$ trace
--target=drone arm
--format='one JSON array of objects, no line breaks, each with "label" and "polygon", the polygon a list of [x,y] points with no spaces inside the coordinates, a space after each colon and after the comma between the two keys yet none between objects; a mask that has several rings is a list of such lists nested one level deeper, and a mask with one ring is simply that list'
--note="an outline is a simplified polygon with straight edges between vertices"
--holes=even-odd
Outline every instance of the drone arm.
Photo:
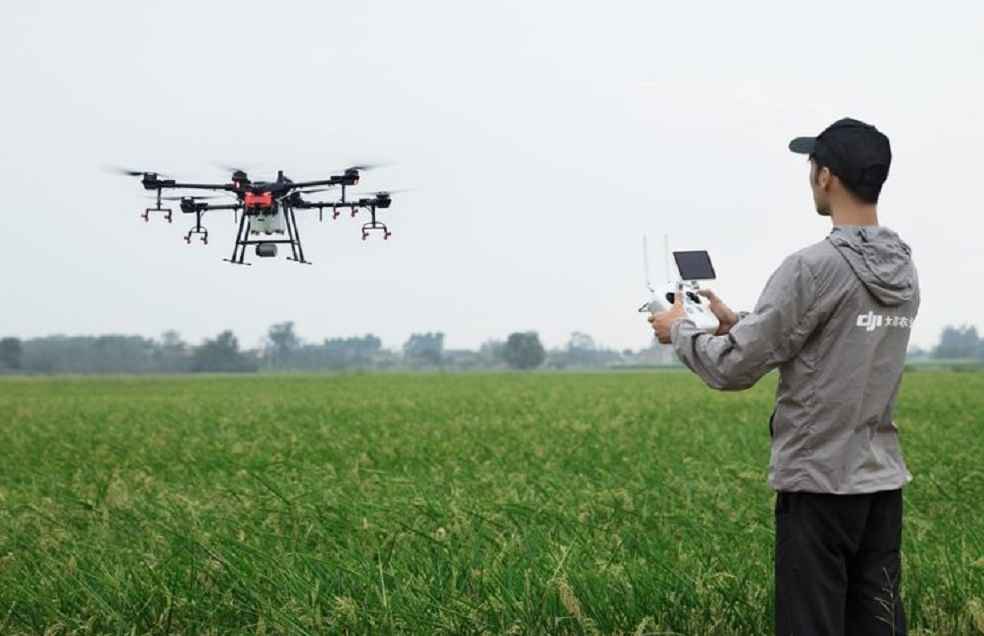
[{"label": "drone arm", "polygon": [[348,201],[292,201],[289,206],[296,209],[315,209],[338,208],[344,208],[359,207],[358,202]]},{"label": "drone arm", "polygon": [[185,213],[202,213],[208,211],[241,210],[242,206],[238,204],[210,204],[203,202],[198,202],[191,200],[183,200],[181,203],[181,210]]},{"label": "drone arm", "polygon": [[218,190],[236,192],[237,188],[232,184],[207,184],[185,183],[178,182],[171,180],[158,182],[160,188],[188,189],[209,190]]},{"label": "drone arm", "polygon": [[342,177],[334,176],[328,179],[299,182],[294,182],[291,186],[295,189],[299,189],[320,186],[326,186],[339,185],[343,183]]},{"label": "drone arm", "polygon": [[291,201],[289,206],[295,209],[321,209],[327,207],[332,207],[334,203],[328,202],[321,202],[299,201]]}]

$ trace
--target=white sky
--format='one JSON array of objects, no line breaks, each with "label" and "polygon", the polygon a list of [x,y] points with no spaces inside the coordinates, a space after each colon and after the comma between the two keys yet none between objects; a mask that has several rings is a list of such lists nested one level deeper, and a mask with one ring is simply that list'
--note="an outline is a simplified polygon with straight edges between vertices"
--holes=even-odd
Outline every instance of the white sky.
[{"label": "white sky", "polygon": [[[232,327],[246,346],[254,346],[271,323],[291,319],[307,341],[374,332],[396,348],[414,331],[443,330],[449,347],[472,347],[515,330],[537,329],[548,346],[561,346],[573,330],[586,331],[608,346],[638,348],[650,343],[650,330],[635,308],[644,300],[640,236],[649,234],[656,279],[662,278],[662,234],[669,233],[674,248],[709,249],[720,277],[714,288],[736,309],[752,307],[768,276],[786,254],[826,236],[830,222],[813,213],[805,161],[785,148],[792,136],[817,133],[838,117],[852,116],[874,123],[891,137],[895,160],[879,206],[881,219],[914,247],[924,299],[912,343],[931,346],[946,323],[984,324],[980,287],[984,225],[979,192],[984,161],[984,2],[717,2],[417,2],[17,2],[5,7],[1,30],[0,170],[6,178],[0,222],[0,335],[35,336],[56,333],[135,333],[152,336],[173,327],[192,342]],[[253,258],[253,268],[222,263],[232,250],[233,222],[219,213],[207,221],[211,244],[186,246],[182,238],[192,220],[178,213],[174,225],[137,218],[146,201],[140,183],[100,171],[104,163],[155,169],[189,180],[225,180],[213,161],[267,168],[250,176],[271,178],[279,166],[295,179],[320,177],[352,161],[397,162],[365,176],[362,189],[414,187],[382,215],[394,231],[393,239],[360,241],[358,218],[319,225],[313,215],[300,221],[305,251],[313,266]]]}]

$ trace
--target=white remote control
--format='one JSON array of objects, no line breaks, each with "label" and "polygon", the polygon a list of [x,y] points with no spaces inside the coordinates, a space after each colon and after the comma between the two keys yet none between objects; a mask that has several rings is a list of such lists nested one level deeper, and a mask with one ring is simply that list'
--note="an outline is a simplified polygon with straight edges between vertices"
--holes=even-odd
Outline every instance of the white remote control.
[{"label": "white remote control", "polygon": [[708,254],[704,251],[672,252],[680,277],[678,281],[670,285],[662,298],[658,297],[649,280],[648,251],[644,236],[644,264],[646,271],[646,282],[651,296],[649,301],[641,306],[638,311],[653,313],[663,311],[673,304],[677,293],[682,294],[684,310],[688,318],[702,331],[714,335],[719,327],[719,321],[710,309],[709,300],[698,294],[700,280],[714,280],[716,276]]}]

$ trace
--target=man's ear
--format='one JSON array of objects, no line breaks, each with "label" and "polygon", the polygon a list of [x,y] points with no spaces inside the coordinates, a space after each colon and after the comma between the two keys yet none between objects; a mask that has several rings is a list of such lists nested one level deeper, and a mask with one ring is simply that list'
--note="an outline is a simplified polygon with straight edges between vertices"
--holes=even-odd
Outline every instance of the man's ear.
[{"label": "man's ear", "polygon": [[819,187],[824,190],[828,190],[833,176],[830,170],[827,166],[821,166],[817,172],[817,180],[816,182]]}]

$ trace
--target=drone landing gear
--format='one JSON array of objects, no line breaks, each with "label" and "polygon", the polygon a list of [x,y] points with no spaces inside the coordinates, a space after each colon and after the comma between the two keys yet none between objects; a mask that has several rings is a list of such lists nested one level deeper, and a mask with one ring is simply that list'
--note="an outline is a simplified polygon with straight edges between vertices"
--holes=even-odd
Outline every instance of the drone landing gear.
[{"label": "drone landing gear", "polygon": [[171,209],[162,207],[161,189],[158,189],[156,196],[156,207],[150,208],[146,208],[144,212],[140,215],[146,223],[150,221],[150,212],[160,212],[164,213],[165,218],[169,224],[173,222],[173,214]]},{"label": "drone landing gear", "polygon": [[201,235],[201,240],[203,244],[208,244],[208,232],[201,223],[202,211],[196,211],[196,224],[189,230],[185,236],[185,241],[190,245],[192,235]]},{"label": "drone landing gear", "polygon": [[296,220],[293,207],[285,206],[284,213],[289,241],[292,253],[292,256],[287,257],[288,260],[303,264],[312,264],[305,260],[301,244],[299,231]]},{"label": "drone landing gear", "polygon": [[164,213],[164,217],[168,223],[172,223],[172,216],[173,214],[171,208],[162,208],[158,207],[156,208],[147,208],[140,216],[145,222],[149,222],[151,212],[160,212]]},{"label": "drone landing gear", "polygon": [[207,230],[203,229],[192,228],[185,236],[186,243],[190,244],[192,235],[201,235],[200,241],[204,244],[208,244],[208,234]]},{"label": "drone landing gear", "polygon": [[283,210],[288,238],[272,240],[266,239],[250,240],[251,222],[251,217],[257,214],[244,211],[240,218],[236,240],[231,258],[222,260],[237,265],[252,265],[245,262],[246,246],[257,245],[257,256],[268,258],[276,256],[276,245],[283,244],[289,245],[292,255],[287,257],[288,260],[303,264],[312,264],[304,258],[295,214],[292,207],[284,206]]},{"label": "drone landing gear", "polygon": [[247,212],[244,210],[238,221],[239,225],[232,255],[230,259],[223,259],[223,261],[233,264],[250,266],[251,264],[244,261],[245,256],[246,242],[250,228]]},{"label": "drone landing gear", "polygon": [[[377,221],[376,216],[376,207],[370,207],[371,221],[362,225],[362,240],[367,240],[370,232],[379,231],[383,233],[384,240],[388,239],[392,234],[384,223]],[[353,210],[353,217],[355,213]]]},{"label": "drone landing gear", "polygon": [[362,226],[362,239],[365,240],[368,238],[370,232],[375,231],[382,231],[384,240],[388,239],[393,234],[388,229],[386,225],[380,222],[373,222],[371,223],[367,223]]}]

